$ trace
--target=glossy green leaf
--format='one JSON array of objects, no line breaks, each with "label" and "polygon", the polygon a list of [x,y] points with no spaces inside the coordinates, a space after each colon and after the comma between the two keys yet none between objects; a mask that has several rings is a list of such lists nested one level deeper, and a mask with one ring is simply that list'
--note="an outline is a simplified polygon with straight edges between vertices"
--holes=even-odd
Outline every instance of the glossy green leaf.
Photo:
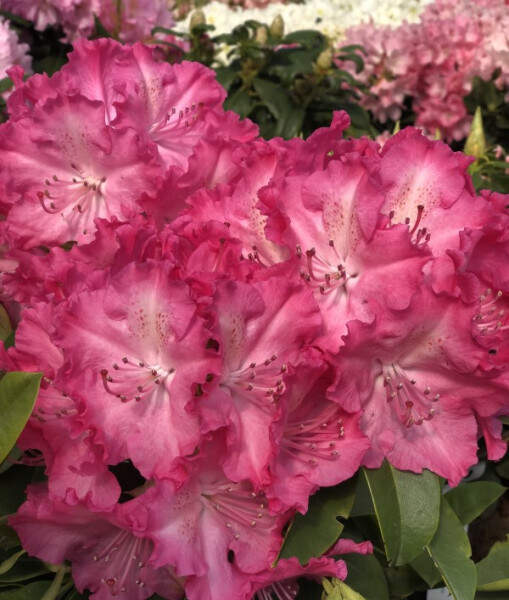
[{"label": "glossy green leaf", "polygon": [[34,582],[17,589],[13,589],[6,591],[0,591],[0,600],[40,600],[48,588],[50,584],[48,581],[42,581],[38,582]]},{"label": "glossy green leaf", "polygon": [[329,580],[324,578],[322,581],[324,591],[322,595],[322,600],[366,600],[363,596],[351,588],[344,582],[338,579]]},{"label": "glossy green leaf", "polygon": [[219,83],[228,91],[235,80],[238,76],[237,72],[230,66],[228,67],[220,67],[216,69],[216,78]]},{"label": "glossy green leaf", "polygon": [[439,525],[433,540],[426,548],[435,565],[440,572],[447,587],[454,600],[473,600],[477,582],[477,574],[475,565],[470,558],[471,554],[471,547],[463,525],[444,497],[442,499]]},{"label": "glossy green leaf", "polygon": [[506,591],[498,592],[482,592],[478,591],[475,596],[475,600],[508,600],[508,595]]},{"label": "glossy green leaf", "polygon": [[374,515],[375,513],[370,491],[365,477],[362,476],[357,478],[357,485],[354,504],[352,508],[351,515],[352,517],[357,516]]},{"label": "glossy green leaf", "polygon": [[423,581],[410,566],[405,565],[400,567],[389,567],[385,569],[385,573],[389,586],[391,599],[396,598],[404,598],[416,591],[427,589],[428,586]]},{"label": "glossy green leaf", "polygon": [[360,55],[353,53],[349,53],[345,54],[339,54],[338,58],[343,61],[350,61],[354,63],[356,68],[355,69],[356,73],[361,72],[364,68],[364,61]]},{"label": "glossy green leaf", "polygon": [[475,481],[477,482],[463,483],[446,493],[446,497],[449,504],[463,524],[468,524],[480,515],[506,491],[505,487],[490,481]]},{"label": "glossy green leaf", "polygon": [[38,393],[41,377],[39,373],[9,372],[0,381],[0,413],[2,416],[2,427],[0,431],[0,462],[2,462],[11,450],[24,427],[32,411]]},{"label": "glossy green leaf", "polygon": [[283,42],[285,44],[289,44],[298,43],[310,48],[312,47],[317,48],[321,51],[326,47],[327,43],[326,39],[323,34],[315,30],[298,30],[290,33],[284,37]]},{"label": "glossy green leaf", "polygon": [[504,542],[496,542],[490,550],[488,555],[476,565],[478,577],[478,590],[483,591],[509,591],[509,535]]},{"label": "glossy green leaf", "polygon": [[247,117],[256,105],[256,101],[252,97],[246,90],[240,89],[230,95],[225,101],[224,106],[226,110],[231,110],[237,113],[240,117],[245,118]]},{"label": "glossy green leaf", "polygon": [[341,557],[347,563],[348,574],[345,583],[349,585],[352,589],[359,593],[367,600],[389,600],[389,591],[387,581],[382,567],[380,563],[374,555],[348,554]]},{"label": "glossy green leaf", "polygon": [[280,558],[297,557],[302,564],[306,564],[310,558],[320,556],[330,548],[339,537],[344,526],[338,519],[346,519],[349,515],[354,502],[355,490],[355,479],[352,479],[338,486],[331,488],[323,488],[310,499],[309,508],[305,515],[297,514],[290,526],[280,554]]},{"label": "glossy green leaf", "polygon": [[362,469],[368,485],[382,535],[387,558],[390,564],[403,565],[416,558],[431,540],[437,529],[440,511],[440,486],[438,478],[428,470],[418,474],[397,470],[385,461],[380,469],[372,470]]},{"label": "glossy green leaf", "polygon": [[258,78],[253,79],[253,85],[260,98],[270,111],[276,120],[276,127],[272,136],[281,136],[287,139],[298,135],[301,129],[304,116],[304,109],[295,106],[290,97],[284,88],[270,81]]},{"label": "glossy green leaf", "polygon": [[438,584],[442,579],[442,575],[435,565],[429,554],[425,551],[417,557],[417,558],[410,562],[410,565],[416,572],[428,585],[431,588]]}]

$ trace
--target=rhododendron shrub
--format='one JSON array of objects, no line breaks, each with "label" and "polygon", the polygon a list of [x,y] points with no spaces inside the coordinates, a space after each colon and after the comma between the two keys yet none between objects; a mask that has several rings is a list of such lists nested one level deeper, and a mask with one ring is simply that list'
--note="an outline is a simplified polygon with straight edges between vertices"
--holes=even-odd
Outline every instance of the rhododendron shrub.
[{"label": "rhododendron shrub", "polygon": [[155,26],[170,27],[175,24],[167,0],[6,0],[0,0],[0,8],[33,22],[36,30],[43,31],[46,27],[56,25],[61,26],[67,38],[71,40],[81,37],[88,37],[95,31],[95,16],[116,37],[125,42],[148,41],[151,37],[152,30]]},{"label": "rhododendron shrub", "polygon": [[[381,27],[368,23],[353,27],[346,32],[346,44],[359,44],[365,48],[365,67],[356,76],[370,88],[360,102],[373,113],[376,119],[383,123],[398,120],[405,111],[405,100],[410,99],[416,125],[433,134],[438,130],[447,141],[460,140],[466,137],[472,119],[463,100],[470,92],[476,76],[488,81],[493,77],[498,88],[506,91],[509,85],[507,65],[509,53],[509,39],[507,32],[509,21],[509,6],[505,0],[437,0],[426,6],[418,23],[404,23],[396,27],[387,26]],[[354,73],[352,64],[347,62],[341,66]]]},{"label": "rhododendron shrub", "polygon": [[[29,486],[27,500],[9,520],[27,551],[49,563],[69,561],[77,588],[97,599],[143,600],[156,593],[165,598],[256,600],[297,598],[300,578],[347,577],[341,553],[370,551],[371,546],[329,535],[309,561],[279,554],[292,540],[291,520],[307,511],[317,491],[349,481],[360,468],[385,465],[419,474],[428,469],[456,486],[476,462],[479,440],[484,437],[489,459],[500,459],[505,449],[499,417],[509,414],[507,293],[509,289],[506,261],[509,199],[500,194],[476,194],[467,171],[470,159],[408,127],[381,146],[367,139],[347,140],[342,135],[350,119],[337,112],[331,125],[304,139],[264,141],[254,126],[223,110],[224,93],[209,70],[190,62],[172,66],[157,61],[149,48],[106,40],[77,42],[68,64],[51,78],[37,75],[23,82],[19,68],[11,72],[17,88],[7,101],[11,119],[0,127],[2,238],[1,298],[17,326],[14,345],[0,352],[2,370],[43,374],[36,405],[18,441],[23,461],[43,466],[48,480]],[[129,465],[138,478],[130,487],[114,475],[119,465]]]}]

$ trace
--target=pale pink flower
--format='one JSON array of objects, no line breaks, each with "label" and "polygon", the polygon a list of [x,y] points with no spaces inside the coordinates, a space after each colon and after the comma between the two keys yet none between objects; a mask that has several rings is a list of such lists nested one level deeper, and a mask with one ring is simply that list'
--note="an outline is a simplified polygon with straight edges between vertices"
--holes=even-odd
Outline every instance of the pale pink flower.
[{"label": "pale pink flower", "polygon": [[9,23],[4,18],[0,17],[0,80],[8,77],[8,70],[15,65],[19,65],[30,75],[32,59],[28,52],[30,48],[27,44],[19,42],[18,36],[14,30],[9,27]]},{"label": "pale pink flower", "polygon": [[122,42],[133,43],[139,41],[148,41],[153,39],[152,30],[156,26],[170,29],[175,25],[168,0],[121,0],[117,10],[118,0],[102,0],[98,14],[101,22],[108,31],[118,36]]}]

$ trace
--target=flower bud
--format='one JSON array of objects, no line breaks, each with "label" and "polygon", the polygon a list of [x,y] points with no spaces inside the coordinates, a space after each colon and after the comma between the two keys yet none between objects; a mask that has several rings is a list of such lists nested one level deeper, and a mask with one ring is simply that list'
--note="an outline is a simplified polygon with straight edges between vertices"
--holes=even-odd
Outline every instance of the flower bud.
[{"label": "flower bud", "polygon": [[470,131],[465,144],[464,153],[468,155],[473,156],[478,159],[485,155],[487,147],[484,131],[481,108],[477,107],[475,112]]},{"label": "flower bud", "polygon": [[271,24],[270,27],[270,33],[275,37],[281,38],[284,34],[284,21],[281,15],[279,13],[274,19]]},{"label": "flower bud", "polygon": [[201,10],[195,10],[192,14],[190,20],[190,29],[191,31],[196,27],[207,24],[206,23],[206,18],[204,12]]},{"label": "flower bud", "polygon": [[268,32],[266,26],[261,26],[256,29],[255,37],[255,41],[259,44],[264,46],[267,42],[268,36]]},{"label": "flower bud", "polygon": [[319,54],[316,63],[317,67],[322,70],[328,70],[332,65],[332,58],[333,56],[331,48],[327,48]]}]

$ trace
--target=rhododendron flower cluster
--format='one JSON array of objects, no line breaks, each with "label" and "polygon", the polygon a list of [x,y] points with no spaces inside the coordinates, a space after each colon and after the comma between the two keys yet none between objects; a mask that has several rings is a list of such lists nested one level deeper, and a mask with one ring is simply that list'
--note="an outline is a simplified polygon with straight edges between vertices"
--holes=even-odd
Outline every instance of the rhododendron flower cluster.
[{"label": "rhododendron flower cluster", "polygon": [[[0,126],[2,237],[2,299],[17,323],[15,346],[1,352],[2,369],[41,372],[44,376],[33,413],[17,444],[32,460],[45,466],[48,481],[30,486],[27,500],[10,520],[27,552],[54,564],[69,560],[78,590],[89,589],[94,599],[118,598],[142,600],[156,592],[165,598],[256,600],[296,598],[299,577],[347,576],[341,553],[370,551],[370,546],[341,539],[327,554],[301,566],[296,559],[278,559],[285,527],[297,512],[305,513],[312,493],[350,478],[361,466],[376,467],[386,458],[397,468],[420,472],[427,468],[457,484],[475,462],[479,437],[483,437],[492,460],[504,454],[499,416],[509,413],[508,388],[509,198],[493,193],[475,194],[467,170],[470,159],[408,127],[381,146],[367,139],[348,140],[341,137],[350,120],[344,112],[336,113],[331,125],[304,139],[263,141],[254,125],[222,109],[225,93],[205,66],[185,62],[174,66],[156,61],[150,48],[103,40],[77,42],[67,65],[52,77],[37,75],[23,82],[19,67],[10,71],[17,87],[7,102],[11,120]],[[119,463],[136,470],[139,482],[126,489],[113,473]]]},{"label": "rhododendron flower cluster", "polygon": [[111,32],[124,42],[144,41],[150,38],[152,29],[156,26],[171,27],[174,23],[167,0],[93,0],[0,0],[0,8],[34,22],[35,29],[43,31],[48,25],[61,25],[68,39],[72,40],[79,36],[88,37],[93,33],[95,26],[94,16],[97,16],[106,29]]},{"label": "rhododendron flower cluster", "polygon": [[[471,91],[473,78],[477,75],[488,81],[499,68],[496,84],[502,89],[509,86],[507,65],[509,60],[509,6],[505,0],[437,0],[425,8],[418,24],[403,23],[398,27],[378,27],[373,24],[366,24],[351,28],[346,35],[346,44],[361,44],[366,50],[364,71],[355,76],[370,87],[370,93],[361,101],[382,123],[389,119],[396,120],[401,116],[406,98],[412,100],[412,109],[416,114],[415,124],[433,134],[438,129],[447,140],[459,140],[467,136],[471,120],[462,99]],[[345,63],[342,67],[353,71],[352,64]]]},{"label": "rhododendron flower cluster", "polygon": [[0,80],[6,78],[8,69],[15,65],[20,65],[27,73],[31,73],[31,58],[28,53],[30,47],[26,44],[20,43],[15,31],[10,28],[8,22],[4,19],[0,17]]}]

